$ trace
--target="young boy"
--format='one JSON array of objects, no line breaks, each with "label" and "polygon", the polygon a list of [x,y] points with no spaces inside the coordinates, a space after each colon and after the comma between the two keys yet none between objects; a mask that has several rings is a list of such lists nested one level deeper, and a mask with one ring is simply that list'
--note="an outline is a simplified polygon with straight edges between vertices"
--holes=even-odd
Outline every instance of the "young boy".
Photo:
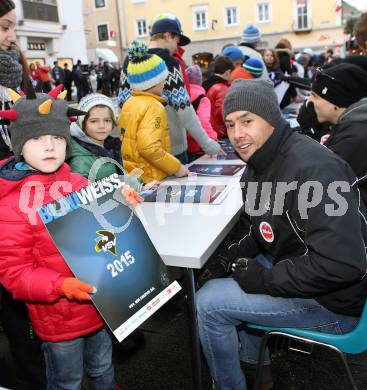
[{"label": "young boy", "polygon": [[123,106],[118,121],[118,126],[125,131],[123,139],[122,151],[123,167],[128,174],[137,167],[143,170],[142,178],[145,183],[163,179],[171,174],[179,177],[188,176],[189,171],[178,159],[171,154],[171,145],[166,112],[163,105],[167,101],[161,96],[165,84],[168,71],[164,61],[158,55],[151,55],[147,53],[148,47],[142,42],[134,41],[128,50],[129,62],[127,69],[127,77],[132,90],[132,95]]},{"label": "young boy", "polygon": [[[167,111],[171,141],[172,154],[180,160],[183,164],[187,164],[187,144],[186,131],[188,131],[206,154],[212,155],[222,153],[220,145],[216,142],[210,139],[201,126],[194,109],[190,103],[190,99],[186,89],[180,63],[177,59],[177,52],[179,48],[190,43],[190,39],[183,34],[181,23],[175,15],[171,14],[161,14],[153,19],[150,34],[148,54],[154,54],[158,56],[165,62],[168,72],[168,76],[164,88],[164,94],[167,99],[166,111]],[[128,55],[123,65],[121,76],[121,86],[119,94],[119,101],[121,107],[131,95],[131,89],[135,89],[128,83],[127,68],[129,60]]]},{"label": "young boy", "polygon": [[80,390],[83,377],[83,364],[85,366],[90,385],[95,389],[104,390],[114,390],[115,386],[111,341],[102,319],[92,304],[88,295],[94,291],[94,287],[75,278],[51,239],[36,210],[42,205],[88,185],[87,179],[71,172],[69,167],[63,162],[70,147],[69,123],[68,116],[86,113],[76,110],[70,109],[62,99],[53,100],[46,94],[35,94],[33,90],[23,97],[18,96],[12,110],[1,111],[0,115],[12,121],[10,128],[14,157],[0,162],[0,228],[2,232],[2,244],[0,248],[0,282],[17,299],[25,301],[36,333],[43,341],[48,386],[49,390],[64,388]]},{"label": "young boy", "polygon": [[223,56],[218,56],[214,63],[214,74],[203,83],[203,86],[206,91],[206,95],[211,102],[211,122],[212,126],[217,133],[218,137],[227,137],[227,132],[223,117],[223,102],[230,85],[229,82],[231,74],[234,69],[234,66],[230,58]]}]

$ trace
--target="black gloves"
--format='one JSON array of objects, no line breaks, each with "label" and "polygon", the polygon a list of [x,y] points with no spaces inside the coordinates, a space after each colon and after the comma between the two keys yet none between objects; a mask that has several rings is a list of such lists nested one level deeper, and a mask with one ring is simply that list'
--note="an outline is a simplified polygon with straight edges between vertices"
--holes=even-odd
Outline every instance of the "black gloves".
[{"label": "black gloves", "polygon": [[297,120],[302,130],[307,130],[312,129],[315,131],[319,130],[320,124],[318,121],[313,102],[309,101],[305,101],[301,107],[300,108]]},{"label": "black gloves", "polygon": [[201,271],[197,279],[197,285],[199,289],[208,281],[212,279],[218,278],[222,278],[226,277],[230,274],[231,270],[231,264],[224,256],[218,255],[208,260],[204,267]]},{"label": "black gloves", "polygon": [[207,262],[197,278],[197,285],[199,289],[209,280],[217,278],[224,278],[228,276],[233,272],[233,278],[246,293],[261,294],[267,294],[267,292],[264,283],[265,272],[270,272],[255,259],[251,258],[238,258],[235,262],[231,264],[228,259],[221,255],[214,256]]},{"label": "black gloves", "polygon": [[246,293],[261,294],[266,294],[266,290],[264,284],[264,274],[266,270],[256,259],[248,258],[238,258],[232,265],[233,276],[235,280],[239,285]]}]

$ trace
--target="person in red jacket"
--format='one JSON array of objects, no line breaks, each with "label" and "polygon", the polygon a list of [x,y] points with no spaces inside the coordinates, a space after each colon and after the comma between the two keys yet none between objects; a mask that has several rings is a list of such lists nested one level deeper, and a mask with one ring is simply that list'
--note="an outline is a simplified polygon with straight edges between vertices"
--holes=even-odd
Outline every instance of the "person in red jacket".
[{"label": "person in red jacket", "polygon": [[36,64],[35,79],[39,80],[39,85],[38,83],[37,87],[41,92],[49,93],[51,89],[51,80],[50,73],[51,69],[48,65],[41,66],[41,65],[37,60]]},{"label": "person in red jacket", "polygon": [[[191,92],[190,99],[203,128],[211,139],[217,141],[217,134],[214,130],[211,124],[211,102],[206,96],[204,88],[202,86],[202,73],[200,68],[198,65],[194,65],[187,68],[187,73],[190,84],[190,88]],[[193,139],[189,133],[187,133],[188,145],[188,151],[189,163],[204,154],[199,144]]]},{"label": "person in red jacket", "polygon": [[223,56],[218,56],[214,63],[214,74],[203,83],[203,86],[206,91],[207,96],[211,102],[212,111],[211,112],[211,123],[219,138],[227,137],[227,132],[223,117],[223,102],[230,85],[229,81],[231,73],[234,69],[234,66],[230,58]]},{"label": "person in red jacket", "polygon": [[0,228],[2,232],[2,244],[0,248],[0,282],[15,298],[25,302],[35,331],[43,342],[47,379],[49,390],[65,388],[72,390],[81,388],[83,377],[83,366],[85,366],[89,382],[92,388],[100,390],[115,390],[114,369],[112,363],[112,350],[111,339],[104,326],[104,322],[91,302],[89,294],[95,292],[94,287],[75,278],[50,237],[37,212],[37,208],[49,202],[62,197],[87,185],[88,181],[83,177],[72,173],[68,165],[64,163],[65,156],[70,147],[69,116],[86,114],[69,108],[64,101],[42,93],[36,94],[30,86],[25,97],[18,96],[13,92],[14,105],[12,110],[1,111],[0,115],[11,121],[9,128],[12,135],[13,156],[0,162]]}]

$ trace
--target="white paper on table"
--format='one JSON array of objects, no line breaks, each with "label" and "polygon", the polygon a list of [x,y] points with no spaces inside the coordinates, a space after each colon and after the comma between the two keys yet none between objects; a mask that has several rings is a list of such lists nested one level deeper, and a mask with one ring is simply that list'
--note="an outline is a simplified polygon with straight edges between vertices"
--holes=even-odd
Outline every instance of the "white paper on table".
[{"label": "white paper on table", "polygon": [[282,100],[290,85],[290,84],[284,81],[283,81],[274,88],[277,98],[279,105]]}]

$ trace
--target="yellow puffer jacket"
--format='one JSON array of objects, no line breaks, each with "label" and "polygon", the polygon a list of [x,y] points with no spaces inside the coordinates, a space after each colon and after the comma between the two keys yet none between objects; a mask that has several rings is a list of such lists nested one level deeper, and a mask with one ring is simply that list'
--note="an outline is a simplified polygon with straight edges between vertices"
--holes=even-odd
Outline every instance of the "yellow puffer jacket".
[{"label": "yellow puffer jacket", "polygon": [[118,126],[125,130],[122,142],[122,156],[124,169],[129,173],[135,168],[139,168],[143,170],[142,178],[145,183],[156,180],[161,180],[175,173],[181,165],[180,161],[170,154],[171,147],[167,117],[164,106],[165,99],[159,96],[145,92],[136,91],[132,91],[133,96],[128,99],[123,106],[118,121]]}]

